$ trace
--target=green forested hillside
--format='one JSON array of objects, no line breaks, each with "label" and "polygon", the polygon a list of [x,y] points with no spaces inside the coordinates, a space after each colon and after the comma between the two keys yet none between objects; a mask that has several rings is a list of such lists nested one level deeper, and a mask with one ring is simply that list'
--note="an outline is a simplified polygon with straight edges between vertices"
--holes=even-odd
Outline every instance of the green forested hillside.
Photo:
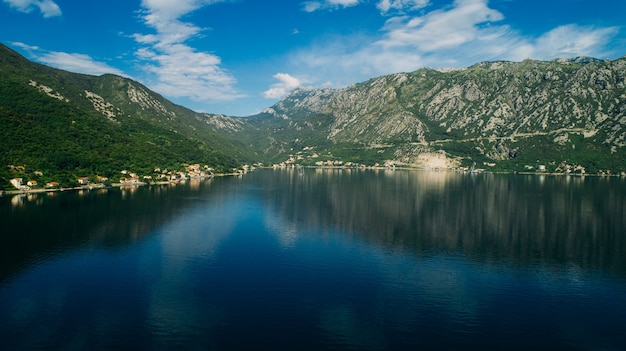
[{"label": "green forested hillside", "polygon": [[[179,169],[183,163],[200,163],[223,169],[236,166],[235,160],[212,150],[198,140],[194,140],[137,119],[130,119],[122,124],[116,124],[53,98],[42,99],[37,91],[31,88],[3,81],[0,86],[0,165],[23,165],[27,171],[41,170],[44,174],[41,180],[50,181],[54,180],[64,184],[72,184],[77,177],[99,175],[114,178],[123,168],[146,174],[156,167],[175,169]],[[3,166],[2,175],[4,180],[20,174],[10,174],[9,169]]]},{"label": "green forested hillside", "polygon": [[[184,164],[197,163],[210,166],[218,171],[229,170],[239,165],[236,151],[228,155],[217,150],[221,144],[210,138],[212,134],[208,127],[204,134],[190,132],[190,123],[180,122],[177,130],[176,123],[158,123],[159,115],[143,108],[143,113],[151,118],[143,118],[134,111],[141,107],[118,111],[114,118],[94,108],[95,104],[84,98],[87,90],[81,86],[92,86],[99,83],[102,89],[108,89],[113,93],[108,76],[96,77],[74,74],[31,63],[4,47],[0,49],[0,166],[0,187],[9,188],[9,179],[17,177],[36,180],[40,184],[50,181],[56,181],[63,185],[74,185],[78,177],[88,176],[93,179],[98,175],[113,179],[118,178],[122,169],[143,174],[150,174],[154,168],[181,169]],[[42,87],[50,88],[44,91]]]}]

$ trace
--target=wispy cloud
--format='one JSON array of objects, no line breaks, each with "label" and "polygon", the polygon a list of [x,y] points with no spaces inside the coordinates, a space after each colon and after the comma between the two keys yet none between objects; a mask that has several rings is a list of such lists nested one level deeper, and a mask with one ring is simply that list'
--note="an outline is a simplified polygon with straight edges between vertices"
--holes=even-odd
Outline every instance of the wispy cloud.
[{"label": "wispy cloud", "polygon": [[421,52],[426,52],[452,48],[471,41],[479,40],[483,33],[492,30],[488,26],[505,19],[501,13],[488,7],[486,0],[457,0],[454,7],[448,10],[439,10],[433,11],[423,16],[413,17],[395,17],[389,20],[383,29],[386,33],[385,38],[377,43],[385,48],[396,47],[413,47]]},{"label": "wispy cloud", "polygon": [[108,73],[120,75],[126,75],[121,71],[112,67],[105,63],[94,60],[93,58],[86,54],[58,52],[50,51],[38,57],[38,60],[51,66],[60,68],[68,71],[94,75],[99,75]]},{"label": "wispy cloud", "polygon": [[36,46],[33,46],[18,42],[13,42],[12,45],[20,48],[28,52],[30,57],[37,61],[53,67],[73,72],[94,75],[100,75],[108,73],[126,76],[123,72],[116,68],[110,66],[104,62],[98,61],[88,55],[79,53],[70,53],[44,50]]},{"label": "wispy cloud", "polygon": [[146,26],[154,30],[153,34],[135,34],[134,39],[143,46],[136,53],[137,58],[141,61],[142,68],[147,75],[146,83],[154,90],[168,96],[175,97],[187,97],[195,101],[227,101],[242,97],[235,87],[236,79],[226,70],[221,67],[221,58],[211,53],[201,52],[186,44],[188,40],[198,37],[204,29],[197,26],[192,23],[181,21],[182,17],[202,7],[220,2],[219,0],[143,0],[141,18]]},{"label": "wispy cloud", "polygon": [[620,28],[616,27],[609,27],[599,28],[591,26],[580,26],[571,24],[558,27],[544,34],[534,41],[529,57],[538,57],[546,59],[562,57],[585,56],[595,56],[599,58],[603,58],[612,55],[604,49],[609,42],[611,38],[618,34]]},{"label": "wispy cloud", "polygon": [[17,10],[22,12],[29,13],[33,11],[34,9],[38,9],[42,13],[44,17],[50,17],[59,16],[63,13],[60,8],[54,1],[50,0],[2,0],[6,3]]},{"label": "wispy cloud", "polygon": [[387,13],[393,10],[402,12],[405,11],[414,11],[426,7],[431,2],[428,0],[380,0],[377,5],[377,8],[383,13]]},{"label": "wispy cloud", "polygon": [[[308,48],[292,54],[290,70],[294,73],[316,71],[320,82],[331,79],[339,86],[356,82],[378,75],[414,70],[423,67],[465,67],[480,61],[497,60],[549,59],[583,55],[608,58],[612,54],[605,50],[612,37],[618,34],[619,27],[601,27],[570,25],[560,26],[537,36],[526,35],[513,29],[507,24],[504,14],[488,6],[488,0],[456,0],[449,6],[424,12],[427,1],[383,0],[376,4],[382,12],[396,10],[396,15],[388,18],[380,31],[380,37],[362,36],[337,37],[313,44]],[[420,9],[412,14],[406,10],[413,7]]]},{"label": "wispy cloud", "polygon": [[278,73],[272,76],[280,82],[274,84],[267,90],[263,94],[264,97],[270,99],[278,99],[283,97],[287,95],[288,93],[301,86],[302,82],[298,79],[288,74],[284,73]]},{"label": "wispy cloud", "polygon": [[[379,0],[375,6],[384,14],[393,11],[403,12],[404,11],[412,11],[426,7],[430,2],[430,0]],[[302,3],[302,9],[307,12],[314,12],[320,10],[333,10],[350,7],[366,3],[368,1],[358,0],[320,0],[316,1],[306,1]]]},{"label": "wispy cloud", "polygon": [[615,27],[600,28],[589,26],[567,25],[558,27],[537,37],[526,36],[510,28],[505,22],[505,16],[500,12],[489,7],[488,0],[456,0],[451,8],[432,11],[421,16],[412,16],[395,17],[388,20],[382,29],[385,35],[374,44],[381,47],[385,53],[393,52],[402,56],[403,52],[417,53],[424,58],[426,64],[437,66],[447,62],[461,64],[469,64],[483,60],[503,59],[510,60],[522,60],[526,58],[547,59],[585,55],[592,55],[602,56],[606,54],[603,50],[613,36],[618,33],[619,28]]},{"label": "wispy cloud", "polygon": [[358,0],[324,0],[322,1],[307,1],[302,3],[304,11],[309,12],[314,12],[319,10],[323,10],[343,8],[359,5],[358,4],[362,1]]}]

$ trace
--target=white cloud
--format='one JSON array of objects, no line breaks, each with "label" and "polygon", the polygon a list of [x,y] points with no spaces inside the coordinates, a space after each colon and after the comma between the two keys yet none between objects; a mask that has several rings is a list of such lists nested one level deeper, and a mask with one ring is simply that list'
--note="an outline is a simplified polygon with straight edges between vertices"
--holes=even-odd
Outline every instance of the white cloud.
[{"label": "white cloud", "polygon": [[457,0],[454,7],[447,11],[441,10],[433,11],[421,17],[412,17],[392,18],[383,29],[387,31],[385,38],[377,43],[385,47],[399,47],[412,46],[423,52],[445,49],[458,46],[473,40],[477,40],[485,29],[478,25],[489,24],[503,20],[504,16],[499,12],[488,7],[487,0]]},{"label": "white cloud", "polygon": [[[598,57],[609,57],[616,54],[605,49],[612,39],[619,31],[619,27],[586,27],[574,25],[565,25],[535,36],[525,35],[511,28],[502,13],[488,6],[488,0],[456,0],[449,6],[425,12],[419,8],[419,15],[407,13],[389,18],[381,29],[380,36],[348,36],[327,38],[291,55],[288,69],[293,72],[315,71],[317,82],[334,81],[337,87],[350,84],[383,74],[412,71],[424,67],[465,67],[481,61],[500,60],[520,61],[527,58],[547,60],[559,57],[570,57],[582,55]],[[411,3],[418,5],[418,1],[382,0],[378,3],[378,9],[405,11]]]},{"label": "white cloud", "polygon": [[3,1],[19,11],[29,13],[36,8],[38,8],[45,18],[50,17],[59,16],[63,13],[60,8],[54,1],[50,0],[3,0]]},{"label": "white cloud", "polygon": [[124,76],[123,72],[115,68],[114,68],[103,62],[98,62],[88,55],[77,53],[53,52],[49,52],[38,57],[38,61],[42,62],[51,66],[74,72],[95,75],[100,75],[108,73]]},{"label": "white cloud", "polygon": [[142,19],[146,25],[154,30],[153,34],[134,34],[135,41],[144,46],[136,52],[136,56],[140,59],[142,68],[147,75],[147,84],[152,89],[169,97],[187,97],[195,101],[226,101],[244,97],[235,88],[236,80],[229,72],[221,67],[221,58],[211,53],[201,52],[186,44],[189,39],[196,38],[204,30],[191,23],[181,21],[180,18],[204,6],[219,2],[222,0],[142,0],[143,12]]},{"label": "white cloud", "polygon": [[[382,13],[386,13],[392,10],[401,11],[411,11],[423,8],[430,4],[430,0],[379,0],[376,6]],[[355,6],[366,2],[362,0],[320,0],[318,1],[306,1],[302,3],[304,12],[314,12],[320,10],[333,10],[341,8],[345,8]]]},{"label": "white cloud", "polygon": [[328,81],[333,82],[333,87],[340,87],[381,75],[395,72],[410,71],[426,65],[426,61],[416,50],[406,50],[392,49],[382,50],[377,46],[365,41],[363,37],[337,37],[333,39],[326,38],[326,40],[304,50],[294,53],[290,59],[292,66],[292,70],[300,69],[308,72],[312,71],[316,72],[316,77],[310,81],[318,87],[321,81],[328,87]]},{"label": "white cloud", "polygon": [[274,84],[267,90],[263,94],[264,97],[270,99],[277,99],[281,98],[285,96],[290,92],[297,88],[302,84],[300,80],[288,74],[284,73],[278,73],[272,76],[280,82]]},{"label": "white cloud", "polygon": [[359,4],[361,0],[325,0],[323,1],[307,1],[302,3],[304,11],[309,12],[314,12],[318,10],[343,8],[355,6]]},{"label": "white cloud", "polygon": [[77,53],[71,53],[48,51],[42,49],[36,46],[32,46],[18,42],[13,42],[12,45],[19,47],[29,52],[30,56],[35,60],[50,66],[72,72],[94,75],[100,75],[109,73],[122,76],[126,76],[123,72],[116,68],[112,67],[105,63],[96,60],[88,55]]},{"label": "white cloud", "polygon": [[34,46],[30,45],[20,42],[11,42],[11,45],[15,46],[30,52],[33,51],[39,50],[41,49],[37,46]]},{"label": "white cloud", "polygon": [[562,57],[587,56],[595,56],[601,58],[610,55],[602,50],[608,43],[611,38],[619,33],[619,28],[615,27],[596,28],[594,27],[583,27],[571,24],[558,27],[546,33],[537,39],[534,44],[534,49],[530,56],[548,59]]},{"label": "white cloud", "polygon": [[197,52],[192,48],[183,44],[173,44],[155,49],[146,48],[137,52],[138,57],[145,62],[150,62],[142,68],[152,77],[150,84],[151,89],[171,97],[187,97],[194,101],[227,101],[242,97],[233,87],[236,82],[235,78],[219,67],[221,63],[220,58],[210,53]]},{"label": "white cloud", "polygon": [[322,3],[318,2],[309,1],[303,3],[303,10],[306,12],[314,12],[322,8]]},{"label": "white cloud", "polygon": [[326,0],[326,3],[336,6],[340,6],[347,7],[357,5],[359,2],[359,0]]},{"label": "white cloud", "polygon": [[421,9],[429,5],[430,1],[428,0],[380,0],[376,6],[382,13],[386,13],[392,10],[401,11],[412,11],[416,10]]}]

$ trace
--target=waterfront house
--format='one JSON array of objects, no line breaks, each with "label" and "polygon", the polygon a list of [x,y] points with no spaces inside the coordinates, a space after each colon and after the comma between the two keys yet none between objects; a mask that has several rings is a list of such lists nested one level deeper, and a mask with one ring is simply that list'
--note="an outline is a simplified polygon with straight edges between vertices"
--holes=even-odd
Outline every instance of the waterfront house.
[{"label": "waterfront house", "polygon": [[21,189],[22,185],[22,178],[14,178],[10,180],[11,185],[18,189]]},{"label": "waterfront house", "polygon": [[193,172],[198,173],[200,172],[200,165],[198,164],[192,164],[187,167],[187,171],[189,172]]},{"label": "waterfront house", "polygon": [[82,178],[78,178],[77,181],[79,185],[88,185],[89,183],[89,178],[87,177],[80,177]]},{"label": "waterfront house", "polygon": [[35,180],[30,180],[27,182],[27,186],[31,187],[36,186],[37,186],[37,181]]},{"label": "waterfront house", "polygon": [[134,185],[139,184],[139,180],[137,177],[133,177],[127,178],[123,177],[125,178],[121,178],[120,181],[121,184]]}]

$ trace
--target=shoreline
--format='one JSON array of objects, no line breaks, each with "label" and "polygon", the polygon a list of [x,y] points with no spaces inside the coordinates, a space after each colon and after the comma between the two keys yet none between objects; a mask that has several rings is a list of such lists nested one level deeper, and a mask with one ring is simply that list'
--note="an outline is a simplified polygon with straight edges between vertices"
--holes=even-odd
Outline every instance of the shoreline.
[{"label": "shoreline", "polygon": [[[18,195],[22,194],[26,195],[30,194],[49,193],[70,191],[91,190],[114,188],[133,187],[157,185],[166,185],[170,184],[175,185],[181,183],[181,181],[158,181],[156,182],[139,182],[130,184],[128,183],[112,183],[108,185],[101,183],[71,187],[53,188],[20,189],[10,190],[0,190],[0,197],[7,195]],[[215,177],[237,176],[242,175],[239,173],[222,173],[218,174],[214,174],[209,176],[197,178],[191,178],[184,180],[186,181],[198,179],[201,180],[209,179]]]},{"label": "shoreline", "polygon": [[397,170],[420,171],[447,172],[453,172],[473,174],[499,174],[522,175],[551,176],[593,177],[626,177],[626,174],[617,174],[587,173],[563,173],[543,171],[536,172],[526,171],[495,171],[482,169],[478,169],[473,171],[459,168],[427,168],[404,166],[387,167],[381,166],[367,166],[363,167],[345,166],[301,166],[287,167],[277,167],[267,166],[258,168],[265,169],[285,170],[298,169],[330,169],[361,170],[388,170],[392,171]]},{"label": "shoreline", "polygon": [[[403,170],[426,171],[434,171],[438,172],[445,171],[449,171],[473,174],[501,174],[522,175],[545,176],[568,176],[584,178],[585,177],[625,177],[624,175],[618,174],[581,174],[545,172],[526,172],[506,171],[498,172],[482,170],[473,172],[465,170],[455,169],[432,169],[405,167],[396,167],[392,168],[382,167],[368,167],[314,166],[301,166],[299,167],[284,167],[286,168],[260,167],[263,169],[276,169],[285,170],[298,168],[317,169],[357,169],[380,170]],[[139,182],[130,184],[126,183],[112,183],[108,185],[100,183],[95,184],[71,187],[55,188],[42,188],[23,190],[0,190],[0,197],[6,195],[33,194],[72,191],[89,190],[113,188],[132,187],[158,185],[166,185],[170,184],[175,185],[181,183],[181,181],[160,181],[156,182]],[[198,179],[200,180],[209,179],[215,177],[239,176],[243,173],[222,173],[200,178],[193,178],[184,180]]]}]

